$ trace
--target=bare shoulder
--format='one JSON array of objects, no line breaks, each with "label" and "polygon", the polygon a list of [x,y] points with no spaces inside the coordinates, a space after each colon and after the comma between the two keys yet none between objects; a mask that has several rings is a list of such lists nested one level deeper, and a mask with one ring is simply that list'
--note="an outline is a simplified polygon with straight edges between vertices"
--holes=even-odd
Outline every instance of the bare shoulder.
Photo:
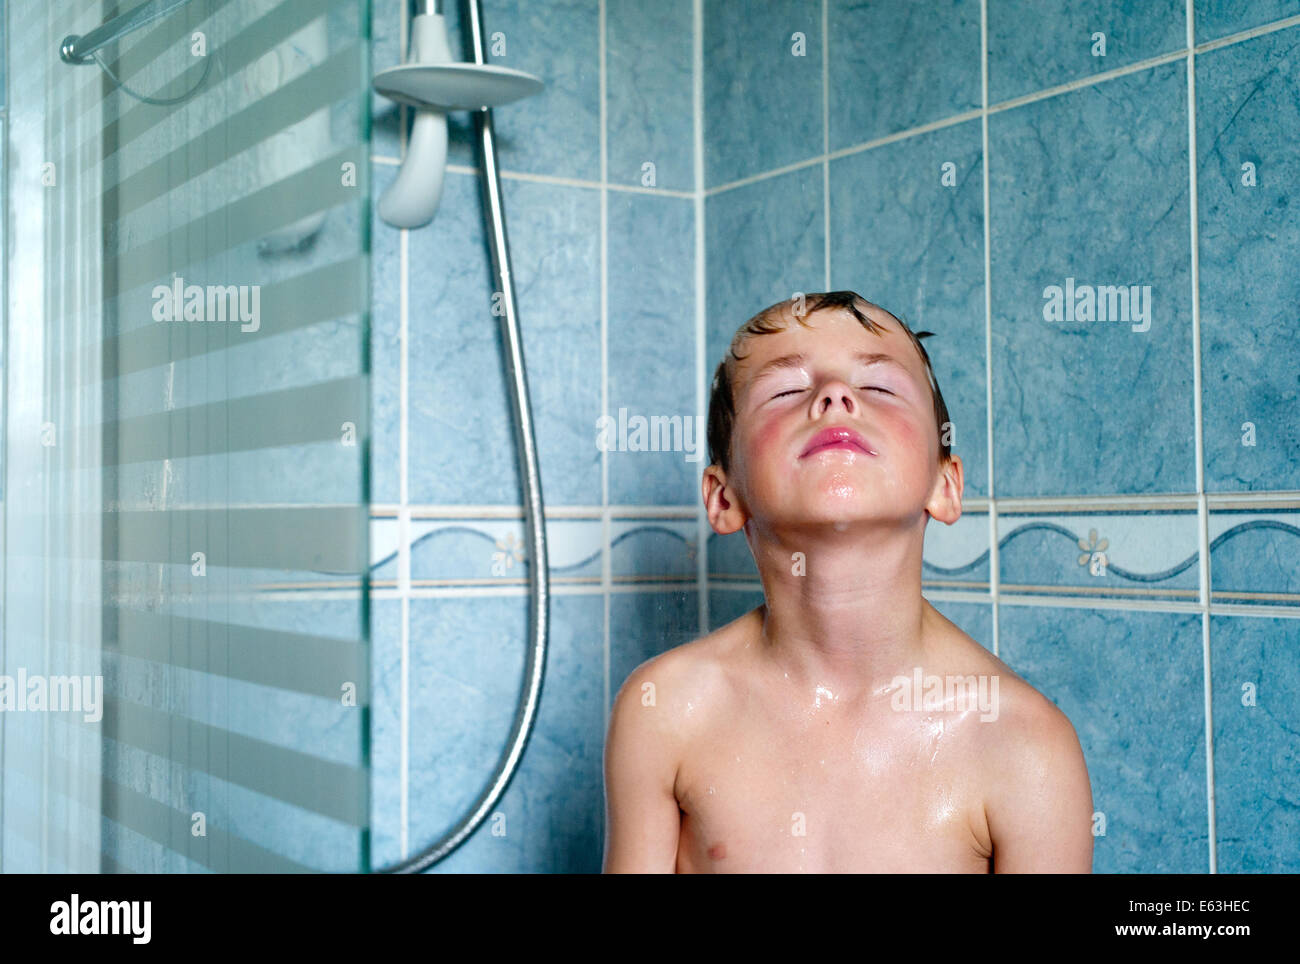
[{"label": "bare shoulder", "polygon": [[710,637],[705,637],[654,656],[638,665],[621,684],[611,709],[604,755],[606,810],[606,834],[604,868],[606,872],[673,872],[676,866],[680,825],[676,780],[692,736],[694,709],[707,704],[706,694],[713,678]]},{"label": "bare shoulder", "polygon": [[982,717],[985,722],[998,724],[984,728],[984,747],[1014,751],[1027,743],[1051,743],[1067,733],[1074,739],[1073,728],[1064,713],[1047,697],[1017,674],[1012,668],[954,624],[940,616],[939,659],[945,673],[968,678],[974,675],[976,684],[984,687],[995,704]]},{"label": "bare shoulder", "polygon": [[725,654],[734,640],[740,619],[706,635],[668,650],[644,661],[633,670],[619,688],[616,704],[629,703],[662,709],[664,720],[685,728],[697,715],[696,711],[715,702],[719,690],[726,685]]},{"label": "bare shoulder", "polygon": [[985,678],[985,690],[992,698],[990,711],[982,714],[976,740],[978,760],[983,779],[984,812],[993,847],[993,865],[996,872],[1087,872],[1091,869],[1092,845],[1091,825],[1092,799],[1086,764],[1074,726],[1062,710],[1001,660],[950,623],[952,630],[944,634],[947,665],[957,667],[953,672]]}]

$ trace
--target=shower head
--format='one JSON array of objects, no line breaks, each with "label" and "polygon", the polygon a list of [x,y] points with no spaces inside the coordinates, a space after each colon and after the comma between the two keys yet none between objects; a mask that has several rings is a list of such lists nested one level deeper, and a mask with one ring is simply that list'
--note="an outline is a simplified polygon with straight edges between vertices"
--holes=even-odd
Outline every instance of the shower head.
[{"label": "shower head", "polygon": [[374,87],[378,93],[395,101],[419,108],[431,108],[439,110],[475,110],[502,105],[540,91],[544,85],[539,79],[522,71],[509,68],[461,63],[409,64],[384,70],[374,78]]},{"label": "shower head", "polygon": [[[377,210],[383,220],[397,228],[421,227],[431,221],[441,198],[447,155],[447,110],[481,110],[504,104],[541,91],[543,84],[539,78],[519,70],[486,64],[457,62],[451,55],[445,17],[439,13],[418,13],[412,18],[410,50],[406,64],[379,72],[373,82],[376,91],[387,98],[418,108],[406,153],[396,178],[380,199]],[[415,0],[421,7],[438,6],[437,0]]]}]

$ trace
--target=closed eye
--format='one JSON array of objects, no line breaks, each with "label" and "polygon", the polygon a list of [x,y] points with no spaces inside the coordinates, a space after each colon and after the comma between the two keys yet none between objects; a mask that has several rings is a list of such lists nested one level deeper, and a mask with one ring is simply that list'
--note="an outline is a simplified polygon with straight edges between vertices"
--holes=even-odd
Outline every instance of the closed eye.
[{"label": "closed eye", "polygon": [[[892,395],[896,394],[880,386],[862,386],[861,390],[874,390],[886,394]],[[773,399],[780,398],[787,395],[794,394],[807,390],[801,388],[784,391],[773,396]]]}]

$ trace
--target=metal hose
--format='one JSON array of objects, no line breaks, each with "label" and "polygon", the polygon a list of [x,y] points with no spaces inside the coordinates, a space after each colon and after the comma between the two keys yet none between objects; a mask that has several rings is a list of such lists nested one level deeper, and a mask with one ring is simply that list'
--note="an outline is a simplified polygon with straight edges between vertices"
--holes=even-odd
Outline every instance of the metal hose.
[{"label": "metal hose", "polygon": [[[544,677],[550,605],[549,568],[544,522],[544,506],[530,409],[523,349],[520,337],[501,193],[491,108],[473,112],[477,134],[476,149],[482,173],[482,195],[494,277],[505,302],[501,322],[506,354],[507,379],[513,408],[516,445],[524,485],[530,592],[529,646],[526,657],[522,692],[507,744],[488,783],[466,814],[440,839],[410,859],[378,870],[382,873],[415,873],[424,871],[448,855],[470,837],[508,787],[529,738],[536,715]],[[466,0],[467,26],[476,64],[486,63],[481,0]]]}]

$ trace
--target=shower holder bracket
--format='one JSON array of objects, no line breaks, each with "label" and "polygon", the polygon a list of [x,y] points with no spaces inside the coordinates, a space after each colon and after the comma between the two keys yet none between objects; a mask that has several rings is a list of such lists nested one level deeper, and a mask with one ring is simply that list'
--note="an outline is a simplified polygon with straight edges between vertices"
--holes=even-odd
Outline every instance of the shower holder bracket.
[{"label": "shower holder bracket", "polygon": [[384,221],[398,228],[418,228],[431,221],[441,199],[447,156],[447,110],[479,110],[500,106],[539,92],[544,86],[539,78],[520,70],[492,65],[459,62],[452,58],[445,19],[442,14],[419,14],[412,18],[408,63],[379,72],[372,82],[377,93],[397,102],[417,108],[407,149],[397,176],[378,202],[378,213]]}]

